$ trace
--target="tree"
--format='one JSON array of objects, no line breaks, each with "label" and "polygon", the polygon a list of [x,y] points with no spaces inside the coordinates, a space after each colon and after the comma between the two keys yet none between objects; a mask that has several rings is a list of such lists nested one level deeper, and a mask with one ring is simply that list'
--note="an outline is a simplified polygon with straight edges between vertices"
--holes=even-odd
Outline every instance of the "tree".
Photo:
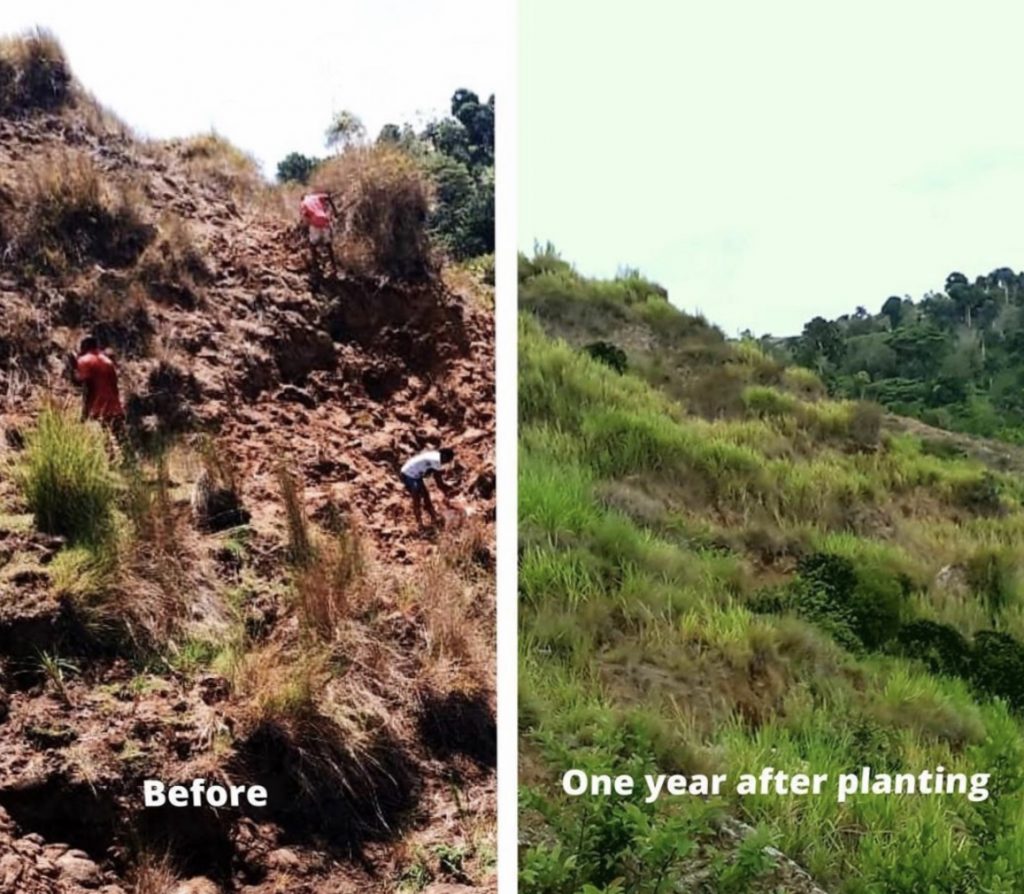
[{"label": "tree", "polygon": [[377,143],[382,144],[386,143],[394,145],[400,145],[402,138],[402,132],[398,125],[389,122],[382,127],[377,138]]},{"label": "tree", "polygon": [[290,182],[307,183],[309,178],[319,161],[318,159],[306,156],[300,153],[292,152],[277,164],[277,179],[281,182]]},{"label": "tree", "polygon": [[452,95],[451,110],[453,116],[463,127],[467,135],[470,152],[474,164],[487,165],[493,163],[494,149],[495,119],[494,96],[490,97],[486,103],[481,103],[476,93],[465,89],[459,89]]},{"label": "tree", "polygon": [[888,298],[881,307],[881,314],[888,317],[892,329],[897,328],[902,320],[902,301],[899,296],[893,295]]},{"label": "tree", "polygon": [[431,122],[424,131],[424,136],[434,147],[437,151],[468,166],[472,163],[472,153],[468,133],[463,125],[455,119],[448,118],[439,121]]},{"label": "tree", "polygon": [[800,364],[821,370],[824,362],[835,364],[842,357],[846,346],[840,327],[836,323],[817,316],[805,325],[798,349],[798,359]]},{"label": "tree", "polygon": [[325,140],[327,148],[339,148],[343,149],[351,145],[360,143],[365,139],[366,131],[364,124],[358,116],[348,110],[342,110],[335,114],[325,133]]}]

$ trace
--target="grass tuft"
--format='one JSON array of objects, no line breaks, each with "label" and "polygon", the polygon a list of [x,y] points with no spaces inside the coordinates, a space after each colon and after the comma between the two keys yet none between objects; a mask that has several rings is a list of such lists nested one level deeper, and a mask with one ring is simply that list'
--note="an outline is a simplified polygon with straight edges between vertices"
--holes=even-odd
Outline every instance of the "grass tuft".
[{"label": "grass tuft", "polygon": [[117,492],[116,482],[108,455],[108,441],[103,431],[93,424],[83,424],[53,405],[42,408],[36,429],[28,435],[25,456],[18,477],[22,493],[39,529],[45,532],[66,537],[73,543],[98,543],[108,538],[111,532]]}]

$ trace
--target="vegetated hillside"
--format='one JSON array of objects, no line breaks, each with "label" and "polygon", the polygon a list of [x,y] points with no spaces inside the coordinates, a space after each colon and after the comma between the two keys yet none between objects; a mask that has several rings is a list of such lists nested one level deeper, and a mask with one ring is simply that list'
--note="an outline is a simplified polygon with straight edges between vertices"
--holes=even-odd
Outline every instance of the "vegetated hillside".
[{"label": "vegetated hillside", "polygon": [[[382,149],[347,151],[317,171],[349,202],[337,247],[342,272],[311,291],[304,242],[295,231],[294,197],[263,183],[250,159],[215,135],[159,144],[137,140],[82,92],[53,41],[40,35],[0,44],[0,452],[0,892],[44,892],[381,891],[494,887],[493,340],[490,290],[466,269],[438,268],[423,233],[408,219],[427,193],[416,172]],[[65,354],[91,331],[117,355],[132,441],[119,449],[100,429],[78,423],[79,396],[63,374]],[[443,531],[418,532],[396,472],[405,457],[442,444],[454,446],[457,505]],[[142,808],[142,779],[185,782],[194,778],[268,787],[266,809]]]},{"label": "vegetated hillside", "polygon": [[[630,272],[613,281],[588,281],[549,249],[520,264],[521,723],[524,773],[521,882],[523,892],[618,891],[912,892],[1017,891],[1024,873],[1024,581],[1024,512],[1020,454],[1012,448],[885,417],[873,403],[828,400],[814,372],[781,364],[748,342],[730,343],[704,322],[676,311],[657,287]],[[757,773],[766,766],[792,772],[840,774],[868,766],[879,772],[991,772],[990,800],[974,803],[962,795],[864,797],[686,796],[658,800],[565,798],[558,780],[570,766],[605,772]]]},{"label": "vegetated hillside", "polygon": [[876,314],[861,306],[854,312],[830,321],[818,316],[808,322],[799,338],[761,340],[784,358],[818,370],[833,395],[844,397],[869,397],[894,411],[946,428],[1024,444],[1024,275],[1001,267],[970,282],[964,274],[955,271],[947,276],[943,291],[929,293],[916,303],[908,297],[890,296]]}]

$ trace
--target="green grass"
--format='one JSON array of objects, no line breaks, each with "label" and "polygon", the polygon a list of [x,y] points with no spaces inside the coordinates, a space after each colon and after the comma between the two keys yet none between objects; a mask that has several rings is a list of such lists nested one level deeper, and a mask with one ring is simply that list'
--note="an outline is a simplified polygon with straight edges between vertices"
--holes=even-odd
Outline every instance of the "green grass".
[{"label": "green grass", "polygon": [[47,406],[40,413],[37,427],[28,437],[24,460],[17,477],[22,493],[39,529],[48,533],[64,536],[74,543],[95,543],[103,540],[110,534],[118,489],[108,456],[106,436],[98,427],[81,423],[53,406]]},{"label": "green grass", "polygon": [[[951,451],[926,450],[915,437],[881,435],[871,404],[823,401],[820,382],[806,370],[776,369],[749,344],[724,361],[747,377],[733,410],[700,416],[672,384],[659,384],[632,363],[622,375],[547,334],[525,314],[520,324],[520,717],[528,770],[523,782],[523,888],[536,894],[570,894],[591,883],[597,890],[668,891],[717,841],[715,816],[730,815],[754,827],[751,843],[720,852],[711,863],[720,890],[770,890],[771,868],[760,865],[761,843],[769,842],[806,868],[825,889],[842,893],[1016,891],[1024,870],[1024,734],[1021,718],[1001,694],[1012,679],[940,675],[899,653],[899,626],[919,618],[949,625],[969,641],[981,631],[1003,632],[1024,643],[1024,514],[1020,482]],[[956,796],[813,798],[732,795],[708,802],[678,798],[639,818],[620,803],[586,814],[581,801],[564,798],[556,782],[570,765],[625,772],[644,766],[687,772],[755,772],[763,766],[834,774],[862,767],[919,772],[941,764],[951,771],[992,772],[992,798],[979,804]],[[635,320],[639,304],[626,302],[620,285],[587,292],[586,280],[557,266],[526,278],[527,306],[556,331],[591,314]],[[844,617],[845,606],[820,589],[770,612],[753,610],[795,586],[797,561],[812,555],[834,556],[824,568],[853,568],[854,638],[844,637],[822,608]],[[663,304],[643,311],[691,340],[688,350],[698,356],[701,327]],[[666,837],[693,847],[668,860]],[[710,338],[707,357],[726,347]]]}]

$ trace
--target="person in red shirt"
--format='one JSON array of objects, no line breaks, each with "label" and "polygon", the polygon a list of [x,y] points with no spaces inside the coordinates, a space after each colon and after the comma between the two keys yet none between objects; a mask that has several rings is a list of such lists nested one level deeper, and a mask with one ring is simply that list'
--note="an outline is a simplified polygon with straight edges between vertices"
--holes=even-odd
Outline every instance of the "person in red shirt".
[{"label": "person in red shirt", "polygon": [[326,248],[334,275],[337,276],[337,265],[333,247],[334,228],[333,222],[338,213],[331,194],[325,192],[305,194],[300,204],[300,211],[303,221],[308,227],[308,233],[311,256],[311,271],[315,278],[318,274],[318,253],[322,248]]},{"label": "person in red shirt", "polygon": [[96,337],[88,336],[81,341],[78,356],[69,358],[72,363],[72,379],[83,386],[83,420],[94,419],[117,432],[124,427],[124,412],[119,393],[117,368],[113,358],[101,350]]}]

